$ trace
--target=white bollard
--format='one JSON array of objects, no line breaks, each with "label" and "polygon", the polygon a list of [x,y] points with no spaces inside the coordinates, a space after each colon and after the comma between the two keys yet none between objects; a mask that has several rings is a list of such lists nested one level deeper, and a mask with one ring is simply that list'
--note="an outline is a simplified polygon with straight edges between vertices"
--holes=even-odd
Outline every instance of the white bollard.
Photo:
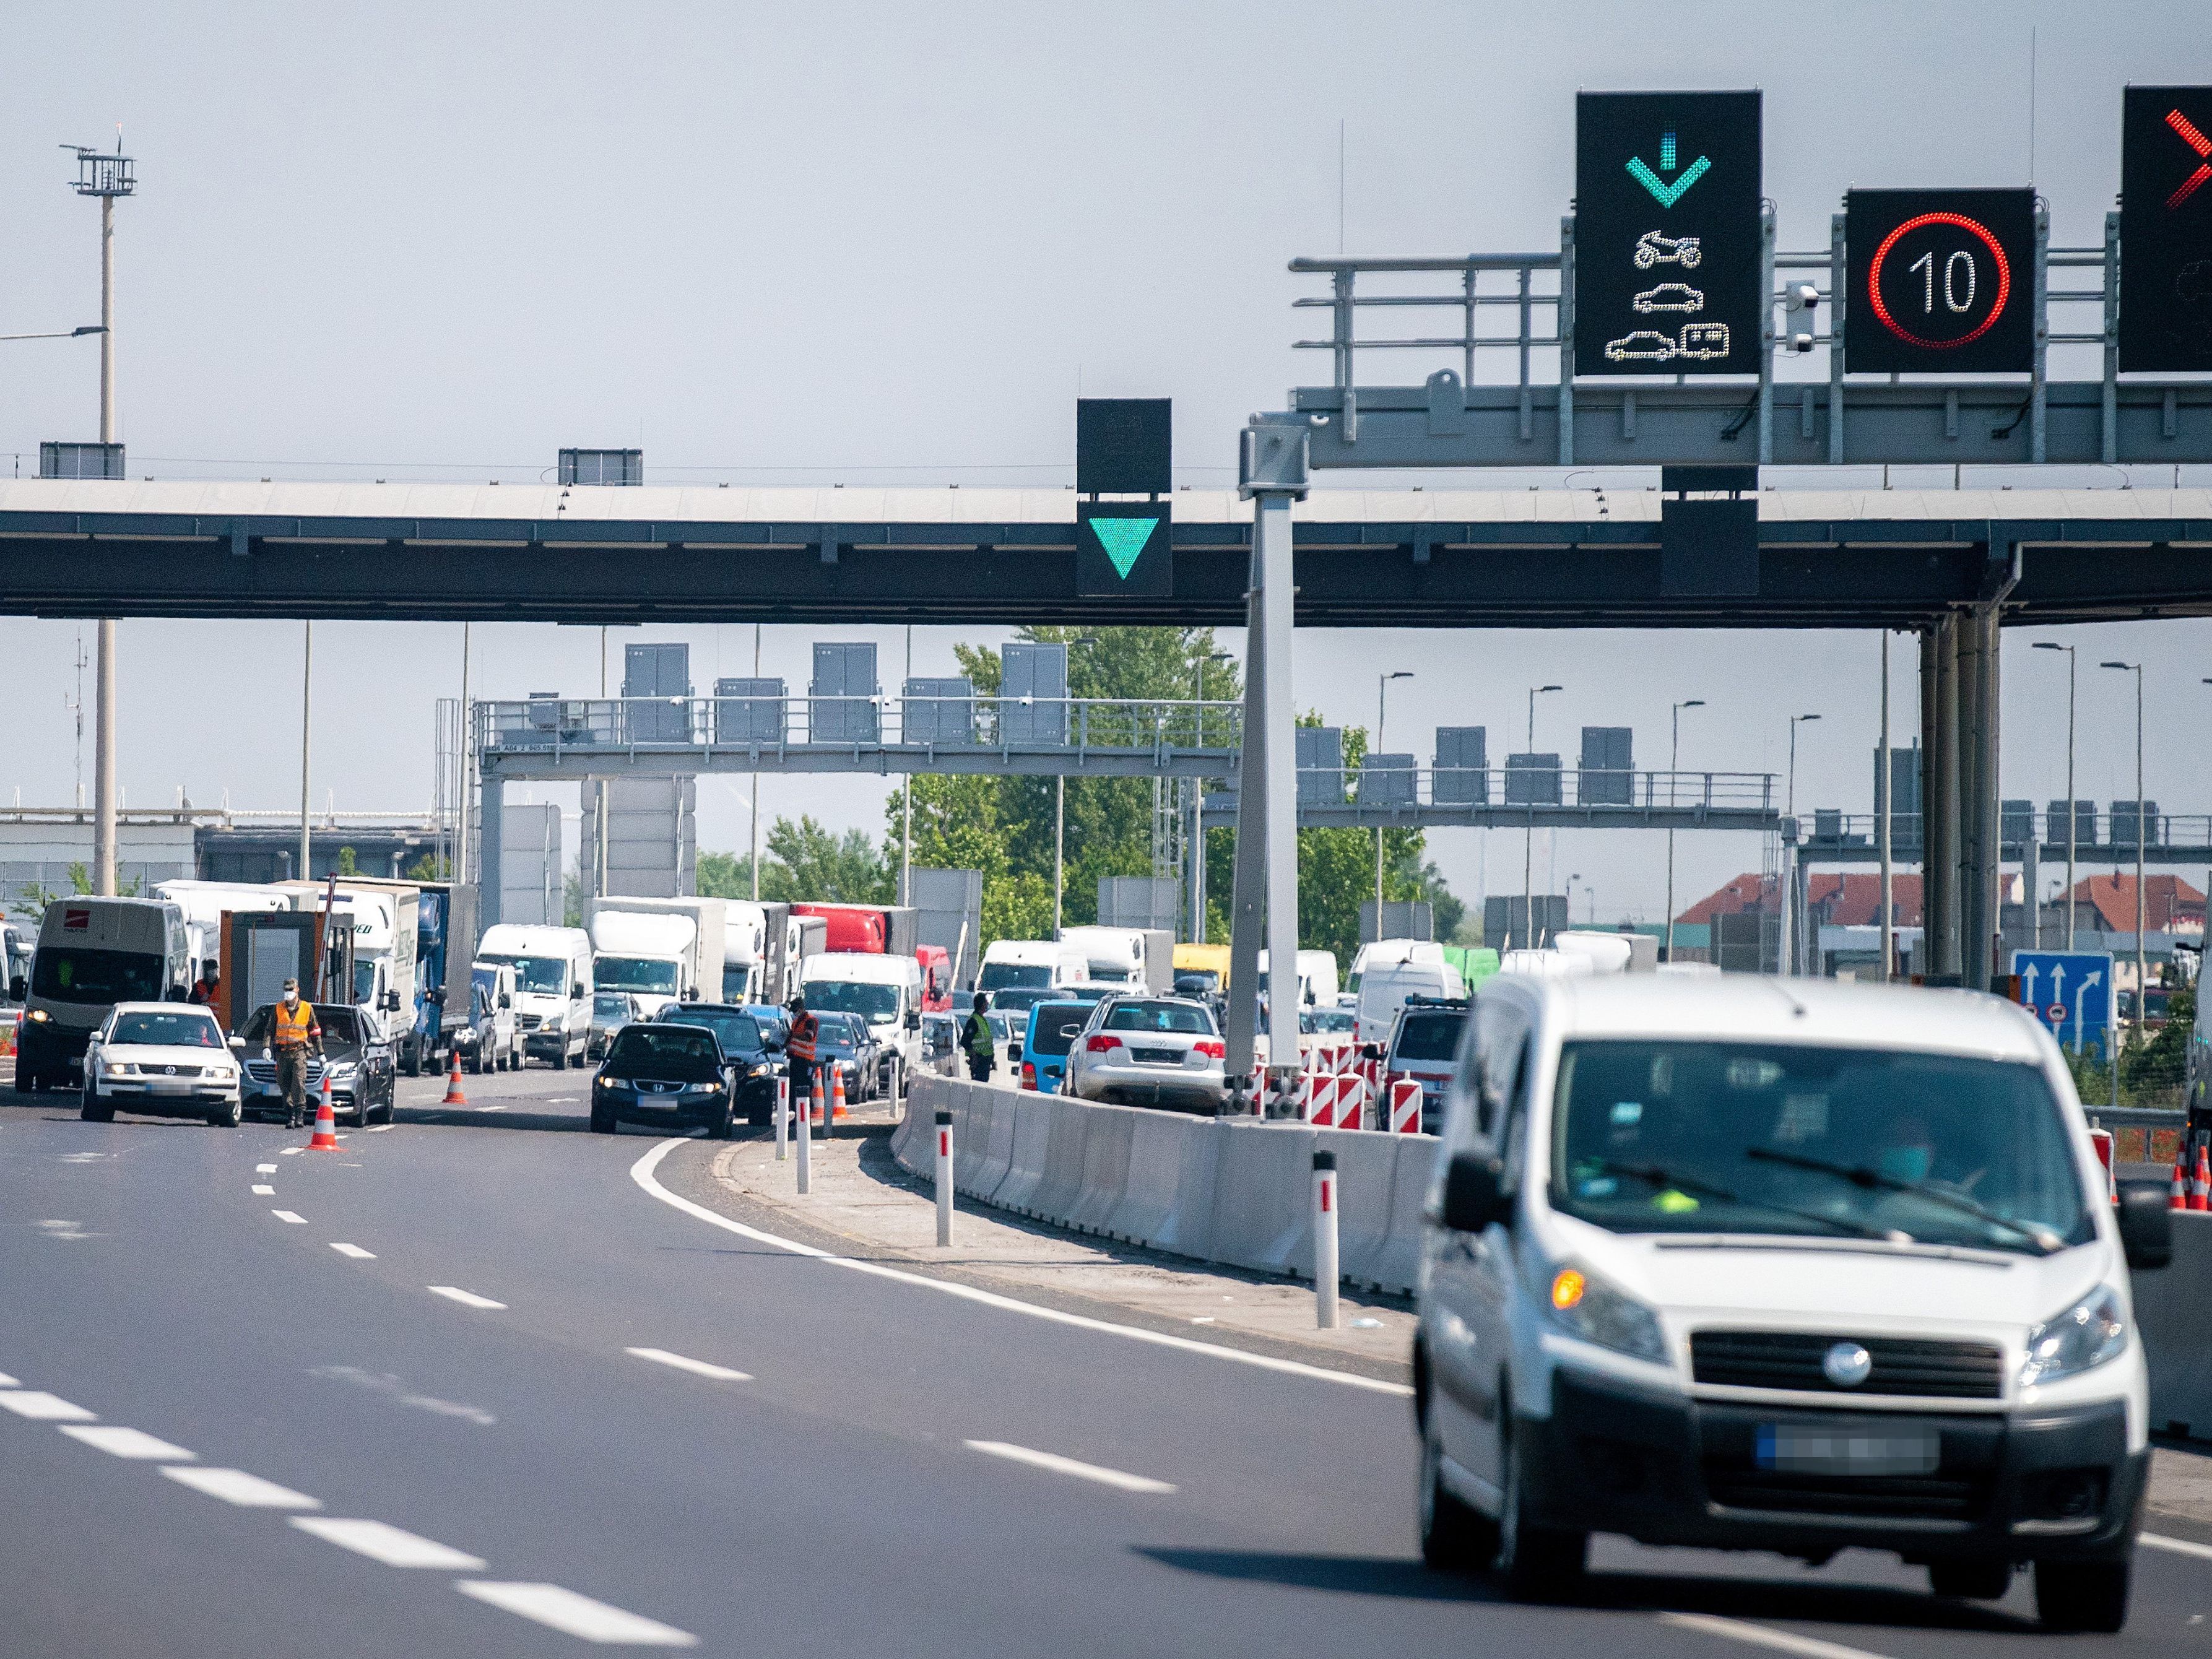
[{"label": "white bollard", "polygon": [[939,1248],[951,1247],[954,1203],[953,1173],[954,1162],[952,1119],[950,1110],[939,1109],[935,1114],[935,1130],[937,1145],[935,1170],[936,1193],[937,1243]]},{"label": "white bollard", "polygon": [[807,1195],[810,1190],[811,1164],[811,1112],[803,1099],[798,1112],[797,1192],[801,1195]]},{"label": "white bollard", "polygon": [[1322,1329],[1338,1328],[1339,1252],[1338,1179],[1335,1153],[1319,1150],[1313,1154],[1313,1231],[1317,1327]]},{"label": "white bollard", "polygon": [[776,1082],[776,1100],[775,1108],[775,1158],[777,1161],[787,1161],[789,1086],[788,1074],[778,1076]]}]

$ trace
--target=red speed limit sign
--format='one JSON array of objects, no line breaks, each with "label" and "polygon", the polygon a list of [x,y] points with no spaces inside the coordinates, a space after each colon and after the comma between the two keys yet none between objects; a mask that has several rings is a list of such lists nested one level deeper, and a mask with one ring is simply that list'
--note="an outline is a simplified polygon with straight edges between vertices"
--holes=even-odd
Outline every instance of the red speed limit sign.
[{"label": "red speed limit sign", "polygon": [[1849,302],[1844,314],[1847,368],[1861,372],[1978,374],[2026,371],[2033,368],[2033,308],[2027,276],[2034,268],[2035,204],[2032,191],[1852,191],[1845,198]]}]

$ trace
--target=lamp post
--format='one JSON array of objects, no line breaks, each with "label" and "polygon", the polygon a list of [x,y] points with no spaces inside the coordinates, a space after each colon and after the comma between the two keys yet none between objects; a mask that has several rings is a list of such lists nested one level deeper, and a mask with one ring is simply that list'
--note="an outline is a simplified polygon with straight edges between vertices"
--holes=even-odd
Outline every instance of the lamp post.
[{"label": "lamp post", "polygon": [[[1376,939],[1383,938],[1384,869],[1384,833],[1382,825],[1378,823],[1375,830],[1375,853]],[[1394,680],[1413,678],[1413,671],[1397,671],[1378,675],[1378,717],[1375,752],[1380,753],[1382,749],[1387,707],[1387,687]]]},{"label": "lamp post", "polygon": [[[1191,796],[1189,843],[1192,866],[1188,881],[1190,916],[1188,932],[1193,941],[1202,945],[1207,941],[1206,847],[1206,834],[1203,821],[1203,778],[1190,779]],[[1218,650],[1201,654],[1194,663],[1194,747],[1204,748],[1204,677],[1208,663],[1231,660],[1234,653]]]},{"label": "lamp post", "polygon": [[[1056,939],[1061,930],[1064,892],[1064,838],[1065,773],[1054,775],[1054,933]],[[1083,636],[1068,641],[1072,667],[1073,651],[1076,647],[1094,646],[1099,642],[1095,636]]]},{"label": "lamp post", "polygon": [[[1674,961],[1674,830],[1669,825],[1667,839],[1667,884],[1665,944],[1667,960]],[[1705,706],[1703,699],[1690,699],[1674,702],[1672,706],[1672,731],[1668,790],[1670,808],[1675,804],[1676,774],[1679,769],[1679,744],[1680,714],[1685,708],[1698,708]]]},{"label": "lamp post", "polygon": [[[2143,737],[2144,713],[2142,664],[2107,661],[2100,665],[2104,668],[2135,673],[2136,678],[2136,989],[2138,1028],[2142,1025],[2148,1006],[2144,933],[2146,928],[2145,850],[2149,830],[2145,821],[2143,773]],[[2118,1060],[2117,1053],[2111,1057],[2117,1080]]]},{"label": "lamp post", "polygon": [[1796,753],[1798,726],[1821,719],[1818,713],[1789,717],[1789,758],[1786,792],[1785,817],[1790,823],[1790,839],[1785,842],[1784,866],[1784,889],[1781,919],[1783,973],[1794,975],[1798,970],[1802,948],[1797,915],[1799,870],[1794,799]]},{"label": "lamp post", "polygon": [[312,618],[303,623],[301,763],[301,783],[298,878],[304,881],[313,879],[311,863],[310,774],[312,715]]},{"label": "lamp post", "polygon": [[[113,211],[115,201],[135,192],[135,161],[121,153],[119,127],[117,151],[111,155],[79,144],[62,146],[73,151],[80,167],[75,192],[100,201],[101,301],[100,423],[102,445],[117,442],[115,398]],[[117,891],[115,711],[117,641],[115,620],[102,617],[97,626],[94,810],[94,892],[111,896]]]},{"label": "lamp post", "polygon": [[2075,714],[2078,647],[2048,641],[2037,641],[2033,648],[2065,653],[2069,659],[2069,714],[2067,733],[2066,805],[2067,833],[2065,949],[2073,951],[2075,943],[2075,898],[2077,811],[2075,799]]},{"label": "lamp post", "polygon": [[[1533,801],[1529,805],[1528,821],[1524,831],[1523,948],[1530,948],[1536,932],[1533,915]],[[1536,698],[1540,695],[1564,690],[1559,684],[1547,684],[1530,688],[1528,697],[1527,752],[1534,759],[1534,723]]]}]

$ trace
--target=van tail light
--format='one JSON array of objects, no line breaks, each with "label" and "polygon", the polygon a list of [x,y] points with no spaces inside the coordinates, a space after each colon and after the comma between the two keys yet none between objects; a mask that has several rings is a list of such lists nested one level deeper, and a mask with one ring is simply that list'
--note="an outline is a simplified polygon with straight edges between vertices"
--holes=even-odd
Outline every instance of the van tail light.
[{"label": "van tail light", "polygon": [[1225,1042],[1204,1038],[1194,1044],[1194,1052],[1204,1057],[1225,1061],[1226,1053]]},{"label": "van tail light", "polygon": [[1022,1085],[1024,1089],[1034,1091],[1037,1089],[1037,1077],[1034,1064],[1024,1062],[1021,1067]]},{"label": "van tail light", "polygon": [[1121,1048],[1124,1045],[1119,1036],[1104,1033],[1095,1033],[1087,1037],[1085,1043],[1086,1051],[1094,1054],[1103,1054]]}]

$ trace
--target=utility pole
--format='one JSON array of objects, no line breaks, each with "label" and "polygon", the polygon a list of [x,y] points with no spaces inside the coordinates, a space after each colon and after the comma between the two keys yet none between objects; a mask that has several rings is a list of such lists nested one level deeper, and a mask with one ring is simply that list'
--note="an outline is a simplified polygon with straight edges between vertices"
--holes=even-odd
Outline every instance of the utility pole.
[{"label": "utility pole", "polygon": [[1881,670],[1880,729],[1876,784],[1877,846],[1880,869],[1878,897],[1880,963],[1877,981],[1887,983],[1893,977],[1893,769],[1892,761],[1890,714],[1890,634],[1886,624],[1881,631],[1880,666]]},{"label": "utility pole", "polygon": [[470,702],[470,656],[471,624],[465,621],[461,656],[459,802],[455,842],[455,859],[452,878],[456,884],[465,884],[470,878],[471,787],[475,750],[472,712]]},{"label": "utility pole", "polygon": [[[751,900],[757,903],[760,899],[759,798],[760,775],[757,769],[752,776],[750,821],[750,856]],[[757,690],[761,670],[762,649],[762,624],[757,623],[753,667]]]},{"label": "utility pole", "polygon": [[[64,146],[75,151],[80,171],[74,187],[77,194],[100,199],[101,276],[100,439],[103,446],[117,443],[113,228],[114,201],[135,191],[135,162],[122,154],[119,125],[117,152],[110,155],[81,146]],[[97,626],[94,852],[94,888],[96,894],[112,896],[117,890],[116,684],[117,661],[116,623],[112,618],[101,618]]]},{"label": "utility pole", "polygon": [[[902,810],[902,845],[898,902],[902,906],[912,905],[912,775],[909,772],[903,780]],[[912,624],[905,628],[905,679],[907,687],[911,685],[913,664],[912,646]],[[902,739],[906,736],[902,725]]]},{"label": "utility pole", "polygon": [[[2136,674],[2136,873],[2135,933],[2136,1018],[2137,1031],[2143,1030],[2148,1010],[2145,935],[2147,912],[2145,885],[2145,850],[2150,830],[2146,822],[2143,773],[2144,709],[2142,664],[2106,661],[2100,665]],[[2112,1055],[2117,1097],[2118,1054]]]},{"label": "utility pole", "polygon": [[2067,842],[2065,949],[2071,952],[2075,947],[2075,897],[2076,842],[2078,813],[2075,799],[2076,671],[2078,647],[2045,641],[2037,641],[2033,648],[2063,652],[2069,656],[2069,708],[2066,787]]},{"label": "utility pole", "polygon": [[[1668,831],[1665,945],[1667,961],[1674,961],[1675,905],[1674,892],[1674,832],[1671,825]],[[1679,760],[1680,713],[1685,708],[1705,706],[1703,699],[1690,699],[1674,702],[1672,707],[1672,732],[1668,789],[1669,806],[1674,806]],[[1711,955],[1709,939],[1708,955]]]},{"label": "utility pole", "polygon": [[[1376,938],[1378,941],[1385,936],[1383,920],[1384,889],[1384,830],[1379,822],[1375,830],[1375,864]],[[1414,677],[1410,670],[1378,674],[1378,718],[1374,753],[1379,754],[1384,747],[1384,732],[1387,713],[1387,687],[1392,680]]]},{"label": "utility pole", "polygon": [[302,704],[300,836],[297,875],[301,880],[312,879],[311,859],[310,779],[312,701],[312,619],[303,623]]},{"label": "utility pole", "polygon": [[[1524,831],[1524,883],[1522,918],[1524,934],[1521,948],[1534,948],[1536,932],[1533,912],[1533,829],[1534,805],[1532,801],[1528,805],[1528,820]],[[1528,697],[1528,751],[1533,769],[1534,754],[1534,721],[1536,697],[1541,694],[1560,691],[1563,687],[1555,684],[1530,688]],[[1534,788],[1533,778],[1528,787]]]},{"label": "utility pole", "polygon": [[1798,726],[1822,718],[1819,713],[1789,717],[1789,759],[1785,813],[1788,828],[1784,850],[1783,870],[1784,886],[1781,933],[1780,972],[1786,976],[1797,974],[1802,952],[1802,919],[1798,915],[1800,838],[1796,830],[1794,803],[1795,763]]},{"label": "utility pole", "polygon": [[[610,793],[612,778],[603,777],[593,781],[595,805],[593,833],[595,854],[592,897],[607,897],[609,891],[607,866],[609,853]],[[608,696],[608,629],[603,625],[600,629],[599,696],[604,705]],[[622,720],[611,721],[611,736],[624,729]]]}]

